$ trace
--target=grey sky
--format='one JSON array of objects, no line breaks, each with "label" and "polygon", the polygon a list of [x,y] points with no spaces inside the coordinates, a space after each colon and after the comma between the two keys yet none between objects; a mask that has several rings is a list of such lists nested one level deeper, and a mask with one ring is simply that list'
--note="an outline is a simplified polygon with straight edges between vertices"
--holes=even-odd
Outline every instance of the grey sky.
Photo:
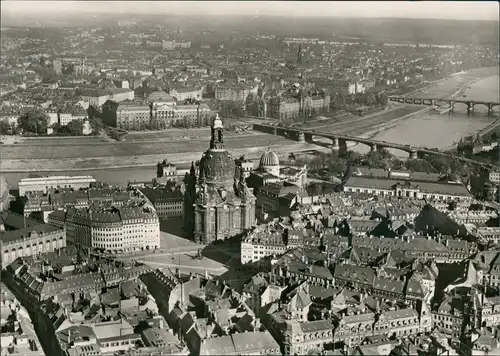
[{"label": "grey sky", "polygon": [[272,15],[295,16],[326,16],[349,17],[386,17],[450,19],[465,20],[499,20],[499,3],[492,1],[488,2],[474,1],[467,2],[441,1],[424,2],[392,1],[367,2],[355,1],[334,1],[328,2],[304,1],[300,2],[286,1],[204,1],[200,2],[192,1],[52,1],[31,1],[1,0],[2,11],[38,13],[49,12],[56,13],[85,11],[86,12],[98,12],[172,14],[186,14],[201,15],[205,14],[222,15]]}]

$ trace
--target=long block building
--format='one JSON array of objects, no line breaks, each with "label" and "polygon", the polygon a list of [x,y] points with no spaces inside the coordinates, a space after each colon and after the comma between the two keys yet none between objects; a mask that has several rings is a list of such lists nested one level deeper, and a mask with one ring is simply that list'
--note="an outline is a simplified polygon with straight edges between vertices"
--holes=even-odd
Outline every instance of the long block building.
[{"label": "long block building", "polygon": [[11,212],[3,212],[0,216],[0,246],[2,252],[1,257],[3,267],[13,262],[16,258],[21,257],[35,256],[41,253],[53,252],[55,249],[66,247],[66,233],[64,229],[43,223],[33,219],[26,218],[21,215],[15,214]]},{"label": "long block building", "polygon": [[155,249],[160,247],[160,233],[159,220],[155,210],[148,205],[140,207],[136,206],[128,206],[120,207],[79,209],[71,207],[67,210],[64,223],[67,231],[68,240],[69,239],[84,246],[114,254],[132,251]]},{"label": "long block building", "polygon": [[92,183],[96,183],[95,177],[87,176],[46,176],[48,177],[26,178],[22,179],[18,184],[20,196],[25,196],[27,192],[41,192],[45,195],[50,189],[65,188],[71,188],[75,190],[83,188],[89,188]]},{"label": "long block building", "polygon": [[364,169],[355,168],[349,176],[344,182],[343,187],[344,192],[355,193],[362,193],[381,196],[392,196],[413,199],[423,199],[431,201],[468,200],[472,197],[466,186],[460,182],[442,177],[440,180],[435,177],[428,177],[416,175],[406,172],[386,171],[373,169],[368,171]]}]

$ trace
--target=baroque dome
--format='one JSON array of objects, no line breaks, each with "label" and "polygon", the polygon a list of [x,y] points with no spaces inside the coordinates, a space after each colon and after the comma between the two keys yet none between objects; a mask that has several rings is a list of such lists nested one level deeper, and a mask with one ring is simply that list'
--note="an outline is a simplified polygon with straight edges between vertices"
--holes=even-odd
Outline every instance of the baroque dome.
[{"label": "baroque dome", "polygon": [[229,185],[233,185],[235,170],[235,162],[232,156],[226,150],[214,150],[208,149],[203,155],[200,161],[199,170],[199,174],[200,180],[207,183]]},{"label": "baroque dome", "polygon": [[275,153],[269,149],[261,156],[259,166],[262,167],[266,167],[279,166],[280,164],[279,159],[276,153]]},{"label": "baroque dome", "polygon": [[97,85],[99,89],[115,89],[116,87],[116,86],[111,78],[104,78],[100,80]]}]

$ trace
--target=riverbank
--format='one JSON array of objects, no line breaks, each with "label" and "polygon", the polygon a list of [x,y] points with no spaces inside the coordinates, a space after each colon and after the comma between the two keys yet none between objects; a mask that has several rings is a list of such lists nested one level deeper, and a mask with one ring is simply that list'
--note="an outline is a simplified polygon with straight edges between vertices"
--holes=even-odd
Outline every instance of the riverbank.
[{"label": "riverbank", "polygon": [[[79,158],[58,159],[12,160],[2,161],[1,173],[23,173],[50,172],[87,171],[90,169],[99,170],[127,168],[150,167],[154,167],[157,163],[166,159],[173,164],[180,164],[199,160],[201,156],[201,152],[189,152],[181,154],[172,153],[148,155],[117,157]],[[288,145],[279,145],[259,146],[247,148],[232,149],[231,153],[235,158],[243,155],[249,159],[255,159],[260,157],[262,153],[269,147],[276,153],[286,153],[290,151],[297,152],[315,149],[316,145],[305,143],[295,144],[292,142]]]},{"label": "riverbank", "polygon": [[375,138],[381,131],[397,126],[401,121],[409,119],[414,117],[420,115],[427,113],[434,109],[431,107],[426,107],[414,113],[411,113],[402,117],[397,118],[385,123],[376,126],[371,130],[367,132],[361,133],[358,136],[362,138],[371,139]]},{"label": "riverbank", "polygon": [[[2,160],[0,166],[0,173],[62,172],[133,168],[152,167],[159,161],[166,159],[174,163],[183,163],[198,160],[208,144],[206,139],[201,140],[185,139],[171,142],[159,141],[149,141],[150,138],[160,134],[150,133],[143,136],[139,134],[134,138],[137,142],[96,142],[90,145],[79,145],[76,140],[70,145],[58,144],[52,145],[2,145]],[[338,122],[320,130],[324,132],[333,132],[376,139],[378,135],[396,127],[405,121],[430,112],[432,108],[413,105],[397,105],[395,108],[369,117],[352,119],[347,122]],[[262,152],[266,149],[268,144],[277,152],[297,152],[303,150],[319,149],[314,145],[298,145],[286,138],[277,136],[249,134],[240,136],[232,135],[226,136],[226,147],[235,156],[246,155],[250,158],[258,158]],[[460,82],[460,89],[470,87],[470,82],[479,79],[475,73],[456,74],[454,83],[444,85],[436,91],[448,90],[447,96],[457,92],[456,84]],[[408,137],[407,131],[395,137]],[[387,138],[383,140],[393,142]],[[419,144],[412,142],[415,146]]]}]

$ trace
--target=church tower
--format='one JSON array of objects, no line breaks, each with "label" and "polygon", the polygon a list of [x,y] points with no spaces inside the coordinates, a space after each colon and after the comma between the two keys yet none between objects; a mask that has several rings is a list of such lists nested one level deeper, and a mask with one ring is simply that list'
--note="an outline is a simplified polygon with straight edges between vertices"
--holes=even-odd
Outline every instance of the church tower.
[{"label": "church tower", "polygon": [[197,181],[196,172],[193,161],[191,166],[190,173],[186,173],[184,180],[185,187],[184,198],[184,222],[183,226],[184,234],[188,237],[192,236],[194,231],[194,223],[195,225],[194,216],[194,204],[196,199],[197,189],[196,185]]},{"label": "church tower", "polygon": [[302,62],[302,51],[301,44],[299,44],[299,46],[297,54],[297,63],[299,66]]},{"label": "church tower", "polygon": [[[197,243],[209,244],[214,241],[237,235],[255,224],[255,197],[251,191],[244,182],[239,182],[236,178],[236,167],[235,160],[224,147],[224,130],[222,121],[217,113],[211,128],[211,138],[208,150],[204,152],[200,161],[194,201],[190,205],[187,198],[185,203],[187,208],[185,219],[194,227],[191,231],[194,239]],[[191,212],[194,217],[194,223],[188,216]]]}]

